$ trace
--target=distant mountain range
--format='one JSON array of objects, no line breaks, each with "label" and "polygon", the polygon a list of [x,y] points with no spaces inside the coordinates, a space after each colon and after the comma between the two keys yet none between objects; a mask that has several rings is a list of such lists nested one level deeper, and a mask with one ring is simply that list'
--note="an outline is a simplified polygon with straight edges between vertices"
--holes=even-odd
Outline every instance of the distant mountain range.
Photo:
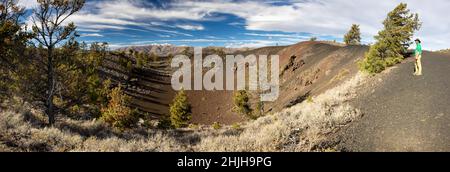
[{"label": "distant mountain range", "polygon": [[[156,55],[164,57],[169,55],[173,55],[180,54],[187,49],[191,52],[193,52],[194,47],[182,46],[178,46],[167,44],[151,44],[153,45],[134,46],[119,48],[116,50],[121,51],[127,51],[132,50],[146,53],[151,54],[156,54]],[[236,48],[216,47],[206,47],[202,50],[210,52],[212,50],[220,50],[226,53],[227,54],[233,54],[237,52],[243,52],[248,51],[254,49],[252,48]]]}]

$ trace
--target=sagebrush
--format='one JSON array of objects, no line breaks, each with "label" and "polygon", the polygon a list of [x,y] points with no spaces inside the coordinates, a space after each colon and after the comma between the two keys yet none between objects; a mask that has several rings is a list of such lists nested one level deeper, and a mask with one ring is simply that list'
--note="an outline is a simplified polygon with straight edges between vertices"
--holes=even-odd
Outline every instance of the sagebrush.
[{"label": "sagebrush", "polygon": [[352,79],[314,98],[314,102],[304,102],[276,114],[265,116],[253,121],[233,126],[223,126],[219,129],[214,129],[210,127],[194,127],[197,129],[163,130],[142,128],[138,127],[128,130],[116,130],[108,126],[101,120],[73,120],[66,118],[62,118],[52,127],[45,127],[46,119],[42,112],[38,111],[28,110],[32,107],[20,105],[16,107],[10,105],[8,106],[16,111],[0,111],[0,151],[49,151],[53,152],[82,151],[121,152],[140,151],[144,152],[153,151],[163,152],[170,151],[196,151],[200,152],[219,151],[243,151],[248,152],[271,151],[314,151],[327,150],[329,147],[319,147],[320,143],[326,140],[328,134],[358,118],[362,114],[347,102],[355,96],[355,88],[365,82],[365,75],[359,74]]}]

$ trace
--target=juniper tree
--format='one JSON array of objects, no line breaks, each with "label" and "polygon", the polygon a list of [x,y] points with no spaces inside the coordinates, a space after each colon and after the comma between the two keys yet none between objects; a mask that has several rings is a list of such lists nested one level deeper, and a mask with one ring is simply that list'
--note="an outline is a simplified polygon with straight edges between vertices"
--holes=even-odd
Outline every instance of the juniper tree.
[{"label": "juniper tree", "polygon": [[351,28],[348,32],[344,37],[344,41],[346,45],[360,45],[361,43],[361,36],[360,29],[359,25],[353,24]]},{"label": "juniper tree", "polygon": [[185,127],[187,126],[192,117],[191,110],[191,106],[188,102],[187,96],[184,90],[180,90],[177,94],[173,100],[172,104],[170,104],[170,110],[169,108],[170,114],[170,121],[172,126],[176,128],[180,128]]},{"label": "juniper tree", "polygon": [[386,18],[383,23],[384,27],[378,34],[375,38],[377,42],[371,46],[369,52],[365,55],[365,59],[359,64],[361,69],[370,73],[378,73],[382,71],[386,68],[400,62],[403,59],[408,47],[412,44],[411,40],[414,33],[420,29],[421,25],[418,14],[410,12],[405,3],[400,3],[393,11],[389,12]]}]

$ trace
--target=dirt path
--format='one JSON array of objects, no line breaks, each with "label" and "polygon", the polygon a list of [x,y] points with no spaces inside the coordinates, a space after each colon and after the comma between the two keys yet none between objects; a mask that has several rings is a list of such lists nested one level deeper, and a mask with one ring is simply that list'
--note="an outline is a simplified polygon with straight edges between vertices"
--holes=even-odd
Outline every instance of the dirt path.
[{"label": "dirt path", "polygon": [[355,122],[345,129],[338,133],[336,138],[341,141],[336,148],[343,151],[446,151],[450,151],[450,55],[446,55],[438,53],[425,52],[423,58],[424,76],[413,76],[413,59],[408,59],[407,62],[399,65],[380,80],[380,84],[364,89],[365,90],[352,104],[361,110],[364,114],[361,120]]}]

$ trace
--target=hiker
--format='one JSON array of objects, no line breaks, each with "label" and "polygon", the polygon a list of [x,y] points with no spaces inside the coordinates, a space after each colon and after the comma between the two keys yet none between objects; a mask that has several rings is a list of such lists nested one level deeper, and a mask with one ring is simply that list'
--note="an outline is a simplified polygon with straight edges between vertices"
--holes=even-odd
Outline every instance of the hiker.
[{"label": "hiker", "polygon": [[422,74],[422,65],[421,61],[422,55],[422,50],[421,41],[420,39],[416,39],[415,41],[416,45],[415,56],[416,61],[415,66],[415,71],[414,75],[419,76],[423,75]]}]

